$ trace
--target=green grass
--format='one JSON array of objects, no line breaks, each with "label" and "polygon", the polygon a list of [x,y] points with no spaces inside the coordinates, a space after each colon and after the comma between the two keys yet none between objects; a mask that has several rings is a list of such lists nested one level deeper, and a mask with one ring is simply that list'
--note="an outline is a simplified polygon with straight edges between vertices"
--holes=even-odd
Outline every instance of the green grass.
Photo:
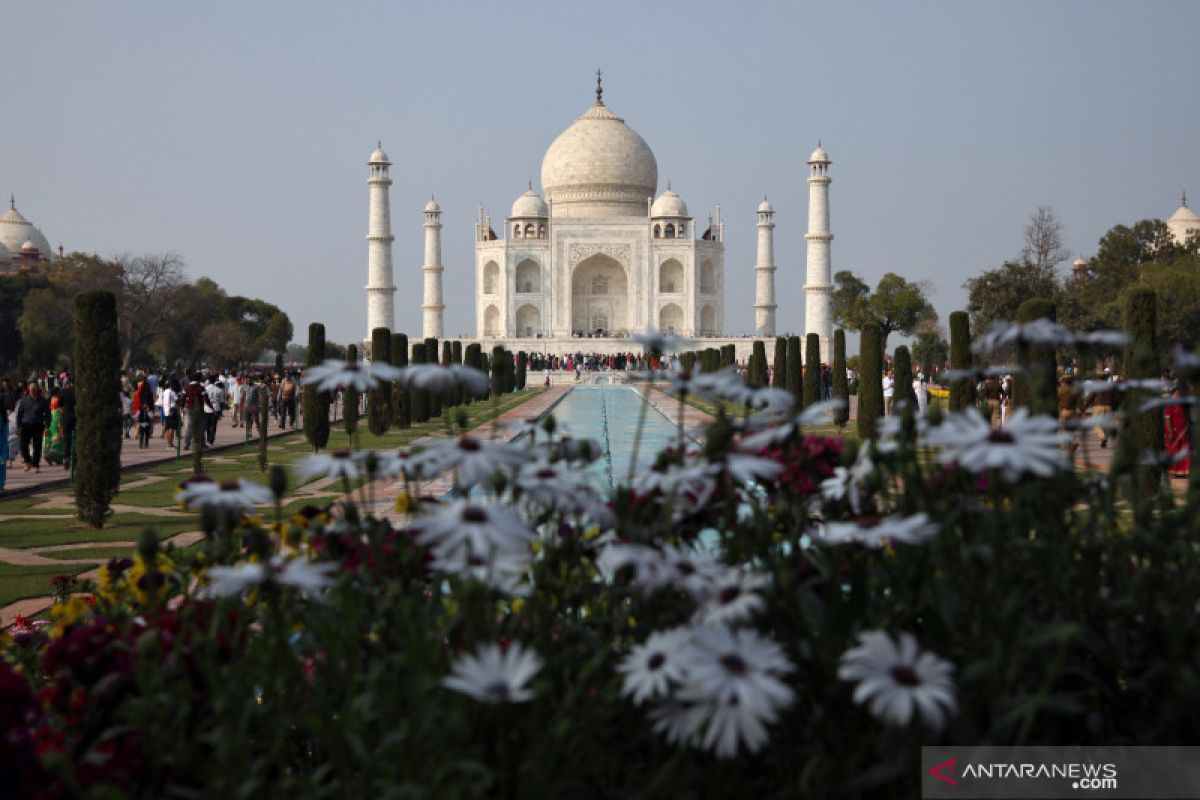
[{"label": "green grass", "polygon": [[173,518],[152,516],[143,514],[119,513],[111,516],[103,529],[95,529],[74,519],[56,520],[28,519],[10,520],[0,524],[0,547],[20,549],[54,545],[92,542],[137,541],[143,529],[152,528],[161,539],[181,532],[199,529],[199,522],[195,515]]},{"label": "green grass", "polygon": [[[67,565],[20,566],[0,563],[0,606],[7,605],[18,600],[49,595],[51,591],[50,580],[55,576],[67,574],[75,576],[89,569],[89,565]],[[12,621],[5,619],[5,623]]]},{"label": "green grass", "polygon": [[55,559],[69,560],[76,559],[90,559],[102,563],[114,558],[132,557],[136,549],[133,544],[123,546],[103,547],[86,547],[57,551],[41,553],[43,557]]}]

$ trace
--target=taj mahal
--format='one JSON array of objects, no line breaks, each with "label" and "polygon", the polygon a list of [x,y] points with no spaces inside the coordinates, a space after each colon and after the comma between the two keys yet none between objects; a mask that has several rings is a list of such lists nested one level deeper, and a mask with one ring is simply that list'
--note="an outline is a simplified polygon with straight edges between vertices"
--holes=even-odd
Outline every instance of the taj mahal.
[{"label": "taj mahal", "polygon": [[[605,103],[598,72],[594,103],[550,144],[541,163],[541,195],[532,186],[517,197],[503,223],[496,224],[481,205],[475,223],[475,333],[479,341],[501,340],[511,349],[629,350],[627,337],[651,328],[702,340],[724,339],[726,266],[725,223],[718,205],[705,223],[697,223],[683,199],[668,185],[660,194],[657,160],[648,143]],[[830,158],[819,145],[809,158],[809,205],[805,332],[819,335],[823,360],[830,358],[832,336],[829,206]],[[368,330],[395,327],[389,190],[391,161],[380,145],[369,158]],[[755,338],[776,336],[774,209],[766,199],[756,208],[757,252],[755,263]],[[424,209],[423,336],[444,338],[440,207],[432,198]],[[753,340],[742,337],[729,340],[748,352]]]}]

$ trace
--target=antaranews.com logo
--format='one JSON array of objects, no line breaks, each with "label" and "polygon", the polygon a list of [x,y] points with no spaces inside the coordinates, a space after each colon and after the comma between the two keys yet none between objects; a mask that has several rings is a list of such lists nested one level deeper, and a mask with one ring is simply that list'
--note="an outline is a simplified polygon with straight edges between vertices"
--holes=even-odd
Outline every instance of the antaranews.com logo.
[{"label": "antaranews.com logo", "polygon": [[922,747],[922,796],[928,798],[1019,798],[1033,797],[1056,798],[1087,797],[1157,798],[1200,798],[1200,747],[1048,747]]}]

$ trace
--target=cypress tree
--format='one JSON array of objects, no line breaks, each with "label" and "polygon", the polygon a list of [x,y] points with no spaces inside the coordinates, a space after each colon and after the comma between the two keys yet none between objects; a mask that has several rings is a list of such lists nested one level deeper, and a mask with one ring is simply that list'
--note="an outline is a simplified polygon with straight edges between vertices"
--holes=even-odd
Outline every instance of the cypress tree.
[{"label": "cypress tree", "polygon": [[[368,428],[371,433],[378,436],[386,433],[390,425],[391,401],[391,382],[382,381],[368,391]],[[372,330],[371,358],[375,363],[390,364],[391,333],[389,329],[382,327]]]},{"label": "cypress tree", "polygon": [[697,355],[695,351],[689,351],[682,354],[681,359],[681,363],[683,371],[688,373],[692,373],[696,365]]},{"label": "cypress tree", "polygon": [[806,366],[804,370],[803,387],[803,404],[808,407],[820,401],[820,383],[821,371],[820,348],[820,336],[815,333],[809,333],[806,337],[805,358]]},{"label": "cypress tree", "polygon": [[517,358],[516,389],[521,390],[526,388],[527,379],[528,357],[526,351],[518,351]]},{"label": "cypress tree", "polygon": [[803,403],[802,388],[803,364],[801,354],[800,336],[792,336],[787,338],[786,369],[786,382],[785,387],[795,398],[797,407],[801,407]]},{"label": "cypress tree", "polygon": [[[444,340],[442,343],[442,352],[441,363],[444,367],[453,363],[453,347],[450,340]],[[444,408],[449,408],[456,405],[454,392],[451,390],[442,397],[442,404]]]},{"label": "cypress tree", "polygon": [[[1127,393],[1124,402],[1126,415],[1121,424],[1121,434],[1118,440],[1118,462],[1123,469],[1137,468],[1137,486],[1143,494],[1148,495],[1157,491],[1162,477],[1158,467],[1140,463],[1147,450],[1160,455],[1164,449],[1162,410],[1154,409],[1143,412],[1139,411],[1141,404],[1152,397],[1151,393],[1136,391]],[[1125,379],[1154,379],[1159,377],[1159,355],[1157,339],[1157,305],[1155,292],[1148,288],[1134,288],[1127,291],[1124,299],[1123,326],[1131,340],[1124,352],[1122,372]]]},{"label": "cypress tree", "polygon": [[[955,370],[966,370],[971,368],[972,362],[969,317],[967,311],[953,311],[949,317],[950,339],[950,367]],[[960,412],[973,405],[974,387],[971,381],[967,380],[951,382],[948,405],[950,411]]]},{"label": "cypress tree", "polygon": [[860,334],[860,373],[858,397],[857,422],[858,435],[861,440],[874,439],[877,433],[876,420],[884,415],[884,407],[882,383],[882,339],[880,327],[875,323],[862,327]]},{"label": "cypress tree", "polygon": [[492,396],[503,394],[505,387],[504,362],[505,349],[502,346],[497,345],[492,348],[491,365],[491,378]]},{"label": "cypress tree", "polygon": [[[430,418],[430,400],[428,390],[420,389],[413,389],[411,393],[412,421],[416,423],[427,422]],[[425,342],[417,342],[412,345],[412,352],[411,363],[415,365],[427,363],[427,351]]]},{"label": "cypress tree", "polygon": [[834,351],[833,359],[832,390],[833,397],[842,401],[843,405],[834,412],[833,421],[840,429],[845,426],[849,419],[849,395],[846,371],[846,357],[845,334],[844,330],[838,328],[834,333],[833,347]]},{"label": "cypress tree", "polygon": [[913,377],[911,354],[908,347],[902,345],[897,347],[894,353],[894,409],[898,407],[901,402],[909,403],[915,414],[916,406],[916,395],[912,385]]},{"label": "cypress tree", "polygon": [[[462,342],[457,339],[452,342],[450,363],[457,365],[461,365],[464,363]],[[461,406],[464,402],[464,392],[463,387],[460,383],[455,389],[453,399],[453,406]]]},{"label": "cypress tree", "polygon": [[[352,439],[356,431],[359,418],[359,391],[351,385],[344,389],[343,423],[348,437]],[[359,362],[357,344],[348,344],[346,354],[346,360],[349,365],[357,366]]]},{"label": "cypress tree", "polygon": [[[477,343],[469,343],[464,350],[464,364],[474,369],[481,370],[481,346]],[[464,392],[464,403],[469,404],[478,398],[468,392]]]},{"label": "cypress tree", "polygon": [[719,367],[724,368],[736,364],[736,347],[731,343],[720,348],[720,362]]},{"label": "cypress tree", "polygon": [[[398,429],[406,429],[411,427],[412,421],[412,410],[411,394],[408,389],[397,384],[392,385],[392,422],[394,427]],[[394,333],[391,340],[390,364],[401,368],[409,366],[409,343],[407,335],[402,333]]]},{"label": "cypress tree", "polygon": [[773,356],[773,367],[772,386],[779,388],[786,388],[787,368],[787,341],[786,337],[777,337],[775,341],[775,346]]},{"label": "cypress tree", "polygon": [[[1013,400],[1014,405],[1028,408],[1035,413],[1057,415],[1056,384],[1056,353],[1053,348],[1029,347],[1027,353],[1018,353],[1018,360],[1025,371],[1014,376]],[[1029,298],[1018,307],[1017,322],[1024,324],[1040,319],[1056,320],[1056,309],[1054,303],[1042,298]]]},{"label": "cypress tree", "polygon": [[275,360],[275,372],[282,376],[284,369],[284,353],[276,353]]},{"label": "cypress tree", "polygon": [[119,489],[121,469],[122,419],[120,402],[120,353],[118,337],[116,297],[111,292],[99,290],[81,293],[75,299],[75,343],[74,364],[76,376],[75,499],[78,518],[96,528],[102,527],[112,499]]},{"label": "cypress tree", "polygon": [[[314,450],[319,450],[327,445],[330,435],[329,408],[332,392],[318,392],[315,384],[306,384],[303,388],[303,428],[306,440],[313,446]],[[313,323],[309,325],[308,347],[306,357],[306,368],[320,365],[325,359],[325,326],[320,323]]]},{"label": "cypress tree", "polygon": [[767,385],[767,363],[765,347],[765,343],[761,340],[754,340],[752,347],[751,369],[749,373],[751,384],[756,387],[762,387]]},{"label": "cypress tree", "polygon": [[[439,350],[439,343],[437,337],[426,337],[424,341],[426,348],[426,363],[433,364],[438,364],[440,361]],[[442,413],[442,397],[440,393],[434,392],[427,392],[429,399],[430,417],[440,417]]]}]

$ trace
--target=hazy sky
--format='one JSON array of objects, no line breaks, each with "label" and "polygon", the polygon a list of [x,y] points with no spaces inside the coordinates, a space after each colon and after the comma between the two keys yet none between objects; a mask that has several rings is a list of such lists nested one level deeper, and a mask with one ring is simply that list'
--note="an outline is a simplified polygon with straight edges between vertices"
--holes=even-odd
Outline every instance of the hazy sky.
[{"label": "hazy sky", "polygon": [[720,202],[727,225],[725,320],[732,334],[752,329],[755,206],[766,192],[775,206],[779,330],[802,330],[808,156],[820,137],[830,154],[834,270],[851,269],[873,282],[886,270],[932,283],[934,304],[943,317],[966,301],[962,281],[1018,252],[1023,224],[1038,205],[1052,206],[1062,218],[1071,250],[1088,256],[1109,226],[1172,214],[1188,187],[1200,201],[1200,2],[699,3],[207,2],[6,2],[2,10],[5,112],[1,117],[0,194],[16,193],[19,208],[58,246],[100,253],[174,251],[185,257],[191,277],[210,276],[232,293],[263,297],[287,310],[301,339],[309,321],[323,321],[331,338],[342,343],[365,336],[367,157],[379,138],[394,161],[392,199],[398,328],[420,332],[422,207],[434,192],[443,209],[447,335],[474,332],[473,222],[479,201],[499,220],[531,179],[537,184],[544,149],[591,103],[595,68],[604,68],[607,103],[650,143],[658,159],[661,190],[669,178],[699,222]]}]

